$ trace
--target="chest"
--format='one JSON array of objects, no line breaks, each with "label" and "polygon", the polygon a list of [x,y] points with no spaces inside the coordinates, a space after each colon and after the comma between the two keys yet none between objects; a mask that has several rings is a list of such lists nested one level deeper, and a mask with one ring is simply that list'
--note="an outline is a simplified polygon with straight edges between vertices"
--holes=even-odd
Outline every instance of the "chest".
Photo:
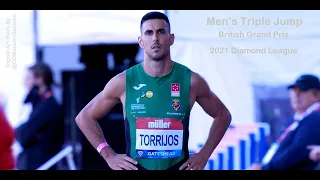
[{"label": "chest", "polygon": [[186,86],[183,81],[179,81],[174,79],[167,81],[144,81],[136,81],[136,83],[132,83],[131,86],[127,86],[126,93],[126,109],[127,115],[143,117],[146,116],[163,117],[176,118],[180,119],[189,114],[190,108],[190,104],[189,100],[190,98],[189,87]]}]

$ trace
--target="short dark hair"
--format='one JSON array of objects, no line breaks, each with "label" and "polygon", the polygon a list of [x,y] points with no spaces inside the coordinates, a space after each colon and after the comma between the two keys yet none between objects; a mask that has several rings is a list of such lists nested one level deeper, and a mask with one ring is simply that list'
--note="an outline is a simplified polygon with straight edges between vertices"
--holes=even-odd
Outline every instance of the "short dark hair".
[{"label": "short dark hair", "polygon": [[36,78],[41,77],[43,78],[45,84],[49,87],[54,84],[53,75],[53,73],[51,69],[47,64],[40,62],[29,67],[28,69],[33,72]]},{"label": "short dark hair", "polygon": [[168,18],[165,14],[160,12],[154,11],[155,12],[150,12],[144,15],[141,20],[140,26],[140,30],[141,30],[143,23],[148,20],[159,19],[160,19],[164,20],[167,24],[169,28],[169,33],[171,28],[170,26],[170,22]]}]

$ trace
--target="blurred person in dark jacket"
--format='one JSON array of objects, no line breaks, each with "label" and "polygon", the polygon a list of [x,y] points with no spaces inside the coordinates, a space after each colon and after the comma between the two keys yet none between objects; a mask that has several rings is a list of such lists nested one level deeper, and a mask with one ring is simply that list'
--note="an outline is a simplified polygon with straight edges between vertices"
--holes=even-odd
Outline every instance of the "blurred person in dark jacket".
[{"label": "blurred person in dark jacket", "polygon": [[[46,162],[61,150],[63,143],[63,120],[61,108],[60,106],[54,97],[51,87],[54,84],[52,71],[48,65],[42,63],[38,63],[28,68],[25,84],[29,91],[29,93],[25,99],[24,103],[32,103],[33,108],[28,120],[16,129],[16,136],[17,140],[23,148],[23,151],[18,155],[17,168],[20,170],[35,170]],[[55,167],[51,168],[55,170]]]},{"label": "blurred person in dark jacket", "polygon": [[0,170],[14,170],[15,168],[15,161],[12,150],[12,146],[14,141],[14,131],[10,124],[9,123],[3,110],[0,104]]},{"label": "blurred person in dark jacket", "polygon": [[299,77],[294,84],[288,86],[290,93],[290,97],[291,105],[295,112],[294,121],[281,135],[271,147],[264,158],[262,164],[253,164],[250,169],[253,170],[315,170],[317,163],[309,158],[310,150],[306,147],[316,144],[320,144],[320,129],[319,131],[320,123],[320,83],[319,78],[313,75],[307,74]]}]

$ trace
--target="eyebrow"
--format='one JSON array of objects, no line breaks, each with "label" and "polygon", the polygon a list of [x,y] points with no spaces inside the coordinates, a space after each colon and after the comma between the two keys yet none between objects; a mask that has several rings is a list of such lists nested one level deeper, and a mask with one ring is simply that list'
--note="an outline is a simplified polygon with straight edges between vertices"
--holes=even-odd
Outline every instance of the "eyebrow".
[{"label": "eyebrow", "polygon": [[[161,29],[156,30],[157,32],[161,31],[165,31],[167,30],[163,28],[159,28]],[[146,33],[151,31],[153,30],[147,30],[143,33]]]}]

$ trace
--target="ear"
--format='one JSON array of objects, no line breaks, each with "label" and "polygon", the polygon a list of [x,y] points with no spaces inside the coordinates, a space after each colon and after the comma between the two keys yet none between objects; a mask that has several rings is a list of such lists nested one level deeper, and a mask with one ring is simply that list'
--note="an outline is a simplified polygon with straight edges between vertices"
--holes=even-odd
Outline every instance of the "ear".
[{"label": "ear", "polygon": [[142,40],[141,36],[139,36],[138,39],[139,46],[142,48],[144,48],[144,44]]},{"label": "ear", "polygon": [[175,37],[173,33],[171,34],[170,35],[170,46],[174,44]]}]

